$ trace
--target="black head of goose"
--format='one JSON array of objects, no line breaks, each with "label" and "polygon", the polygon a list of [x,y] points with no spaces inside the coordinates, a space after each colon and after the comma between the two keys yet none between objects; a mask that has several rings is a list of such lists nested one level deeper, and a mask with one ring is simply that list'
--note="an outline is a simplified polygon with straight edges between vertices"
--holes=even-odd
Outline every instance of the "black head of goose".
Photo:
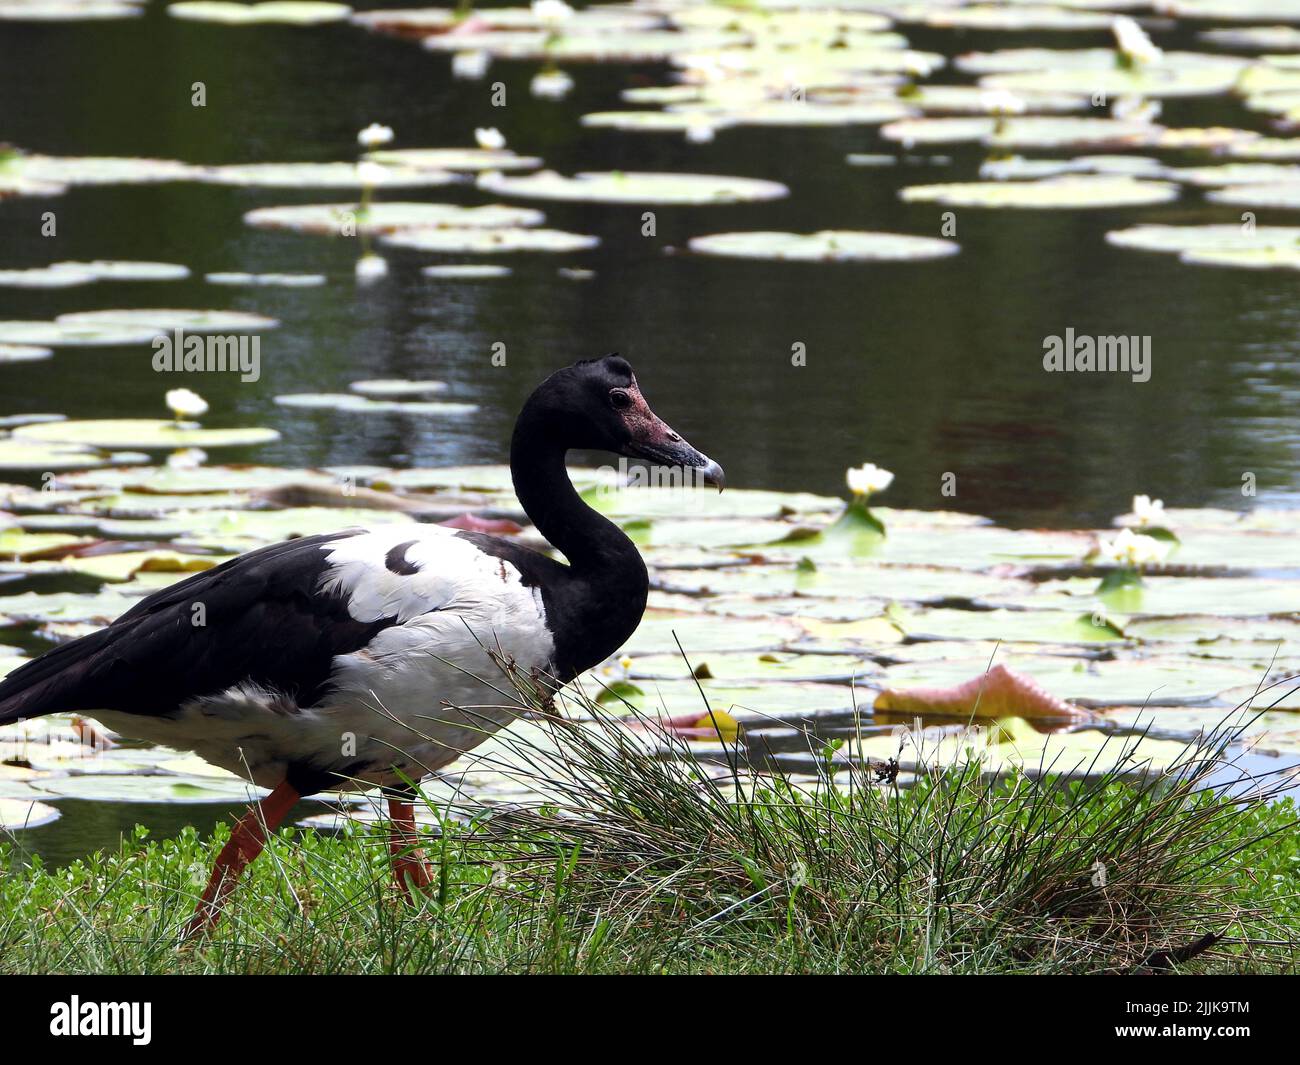
[{"label": "black head of goose", "polygon": [[722,486],[722,471],[650,411],[628,362],[614,354],[561,369],[537,386],[518,416],[511,446],[511,471],[518,499],[540,533],[567,559],[567,565],[509,540],[434,525],[391,524],[304,537],[251,552],[146,597],[105,629],[51,650],[0,681],[0,724],[57,712],[90,712],[124,735],[185,749],[273,791],[235,827],[188,932],[209,928],[242,869],[301,796],[342,784],[376,784],[389,788],[397,884],[427,884],[428,870],[413,848],[413,815],[408,796],[390,790],[453,762],[514,716],[500,696],[500,659],[544,681],[563,684],[616,651],[640,623],[649,589],[645,565],[628,536],[581,500],[565,470],[568,450],[602,450],[678,469],[684,479]]}]

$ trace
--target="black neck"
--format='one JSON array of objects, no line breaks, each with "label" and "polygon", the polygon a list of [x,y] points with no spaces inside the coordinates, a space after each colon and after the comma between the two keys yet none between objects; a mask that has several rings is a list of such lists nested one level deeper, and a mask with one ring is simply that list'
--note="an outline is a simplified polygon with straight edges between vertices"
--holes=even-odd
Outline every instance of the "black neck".
[{"label": "black neck", "polygon": [[648,574],[638,549],[619,527],[586,504],[577,493],[566,471],[565,458],[568,448],[541,420],[525,414],[517,422],[511,445],[511,471],[517,498],[539,532],[569,561],[560,580],[542,591],[548,597],[548,612],[553,611],[557,651],[563,671],[575,673],[592,667],[618,650],[640,622],[648,594]]}]

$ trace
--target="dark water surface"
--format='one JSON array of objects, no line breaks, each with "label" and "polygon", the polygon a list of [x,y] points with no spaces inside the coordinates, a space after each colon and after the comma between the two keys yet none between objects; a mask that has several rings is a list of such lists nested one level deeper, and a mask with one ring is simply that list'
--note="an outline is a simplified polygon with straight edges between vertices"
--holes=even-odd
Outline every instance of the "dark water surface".
[{"label": "dark water surface", "polygon": [[[229,307],[275,315],[283,326],[262,336],[263,380],[253,385],[210,375],[160,378],[146,349],[61,349],[52,362],[0,367],[0,414],[50,410],[76,417],[162,417],[162,392],[185,383],[212,402],[208,426],[270,424],[284,433],[277,445],[212,456],[289,465],[503,462],[516,406],[543,375],[568,361],[616,349],[631,358],[657,411],[726,467],[733,485],[842,493],[844,468],[871,459],[899,475],[882,504],[966,509],[1019,525],[1104,525],[1140,491],[1179,506],[1294,505],[1300,479],[1300,445],[1292,421],[1300,344],[1297,274],[1211,269],[1107,246],[1105,231],[1142,222],[1238,222],[1237,210],[1205,204],[1196,190],[1167,206],[1109,211],[958,211],[959,257],[916,264],[777,264],[665,254],[692,236],[728,230],[854,228],[938,235],[942,207],[899,203],[902,185],[973,178],[982,152],[942,146],[946,167],[920,159],[891,168],[850,168],[849,152],[897,152],[871,128],[725,129],[711,145],[689,145],[679,136],[582,129],[580,114],[622,107],[620,89],[667,80],[661,66],[572,65],[578,88],[564,103],[532,100],[526,88],[537,64],[495,62],[485,82],[452,81],[447,57],[353,27],[227,27],[170,20],[155,3],[143,19],[97,24],[0,25],[0,141],[51,154],[147,155],[205,163],[355,159],[355,132],[374,120],[395,127],[398,147],[470,146],[476,126],[498,126],[518,153],[541,155],[552,169],[690,170],[778,179],[792,188],[789,199],[757,205],[657,209],[658,237],[641,237],[641,207],[539,203],[552,227],[600,235],[600,249],[573,256],[441,257],[389,249],[390,278],[363,290],[352,279],[357,242],[250,230],[240,216],[257,205],[348,200],[336,190],[244,190],[194,184],[74,189],[63,197],[0,203],[0,269],[98,257],[184,262],[196,276],[178,284],[100,284],[51,292],[0,288],[0,318],[47,318],[66,311],[132,306]],[[400,420],[288,411],[272,403],[276,393],[343,390],[350,380],[379,376],[441,378],[482,410],[471,418]],[[229,808],[143,807],[60,801],[65,818],[22,839],[55,862],[113,842],[139,819],[161,834],[228,815]],[[1041,364],[1044,336],[1076,332],[1152,336],[1153,377],[1142,385],[1123,376],[1044,374]],[[1014,46],[1099,46],[1105,34],[940,34],[904,28],[916,47],[946,52]],[[204,284],[204,271],[321,271],[330,283],[317,289],[235,289]],[[1169,101],[1162,120],[1171,125],[1243,124],[1245,112],[1222,101]],[[432,281],[418,267],[462,260],[507,262],[514,277],[490,282]],[[489,198],[468,186],[382,192],[379,198],[485,203]],[[581,283],[557,275],[560,266],[593,268],[596,278]],[[950,470],[959,477],[956,499],[940,497],[940,478]],[[509,107],[490,106],[490,82],[506,82]],[[57,212],[58,238],[40,236],[41,214]],[[1259,498],[1242,500],[1243,472],[1257,475]],[[190,106],[192,82],[207,84],[207,108]],[[507,344],[508,368],[489,365],[495,342]],[[793,344],[806,344],[808,366],[790,366]]]},{"label": "dark water surface", "polygon": [[[472,145],[475,126],[499,126],[513,148],[559,169],[660,169],[758,176],[787,182],[793,195],[772,204],[657,209],[658,238],[641,237],[641,207],[541,203],[552,226],[601,235],[601,249],[575,256],[502,256],[516,275],[496,282],[440,282],[420,277],[419,265],[468,260],[389,250],[390,279],[362,291],[351,280],[356,242],[249,230],[239,219],[252,206],[348,199],[336,192],[231,189],[190,184],[78,189],[58,199],[4,202],[0,266],[112,257],[185,262],[197,276],[183,284],[103,284],[53,292],[0,289],[0,317],[46,317],[63,311],[120,306],[229,306],[277,315],[284,326],[263,336],[264,380],[160,380],[143,349],[62,350],[53,363],[0,367],[0,413],[49,409],[75,416],[159,416],[164,388],[189,383],[213,402],[207,424],[273,424],[285,439],[254,454],[276,464],[502,462],[516,405],[542,375],[568,360],[617,349],[632,359],[656,408],[725,466],[735,485],[841,492],[844,467],[870,459],[899,473],[884,503],[919,507],[954,506],[1018,524],[1104,524],[1140,491],[1179,505],[1287,505],[1300,485],[1300,453],[1289,416],[1297,384],[1296,276],[1285,272],[1235,272],[1106,246],[1104,231],[1139,222],[1237,221],[1238,211],[1206,204],[1195,190],[1169,206],[1105,211],[959,211],[956,259],[914,264],[774,264],[665,255],[692,235],[735,229],[868,228],[938,236],[940,207],[899,203],[901,185],[972,178],[981,153],[959,148],[950,166],[848,167],[848,152],[894,152],[871,128],[722,130],[712,145],[689,145],[679,136],[582,129],[581,113],[621,107],[621,88],[664,79],[661,67],[573,65],[578,89],[562,104],[531,99],[526,86],[537,64],[495,62],[485,82],[452,81],[446,57],[353,27],[227,27],[170,20],[155,4],[144,18],[98,25],[0,25],[0,138],[31,150],[62,154],[143,154],[203,163],[354,159],[356,130],[374,120],[395,127],[398,147]],[[483,409],[475,418],[401,421],[284,411],[271,402],[277,392],[341,389],[361,375],[441,377]],[[1047,374],[1041,368],[1043,338],[1071,327],[1086,334],[1150,334],[1154,375],[1143,385],[1122,376]],[[946,51],[1032,45],[1098,46],[1106,34],[943,34],[904,28],[916,47]],[[201,281],[210,270],[327,272],[331,284],[314,290],[230,289]],[[1221,101],[1170,101],[1161,120],[1174,125],[1248,122],[1242,109]],[[386,192],[381,198],[489,202],[470,187]],[[594,268],[596,279],[579,283],[556,275],[564,264]],[[58,239],[40,236],[40,214],[57,211]],[[1259,499],[1241,498],[1242,472],[1257,474]],[[505,81],[508,107],[491,107],[489,84]],[[958,474],[957,498],[939,496],[944,471]],[[191,83],[206,82],[208,107],[190,106]],[[490,367],[491,345],[507,344],[508,368]],[[794,343],[807,345],[807,368],[789,366]]]}]

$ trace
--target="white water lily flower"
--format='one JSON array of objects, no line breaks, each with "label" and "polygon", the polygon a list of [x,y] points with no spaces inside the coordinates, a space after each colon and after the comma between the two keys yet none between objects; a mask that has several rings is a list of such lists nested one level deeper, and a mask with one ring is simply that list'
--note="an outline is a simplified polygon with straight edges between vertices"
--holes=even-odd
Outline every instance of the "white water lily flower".
[{"label": "white water lily flower", "polygon": [[494,127],[487,128],[476,128],[475,133],[476,142],[481,149],[497,151],[506,148],[506,138]]},{"label": "white water lily flower", "polygon": [[209,405],[198,394],[187,388],[170,389],[165,395],[165,401],[168,407],[173,413],[177,420],[186,417],[197,417],[209,411]]},{"label": "white water lily flower", "polygon": [[532,0],[531,9],[533,17],[546,26],[552,28],[572,17],[575,10],[563,0]]},{"label": "white water lily flower", "polygon": [[930,62],[917,55],[907,54],[903,60],[904,72],[913,77],[928,77],[932,71]]},{"label": "white water lily flower", "polygon": [[367,148],[375,148],[391,142],[394,137],[394,132],[391,127],[373,123],[358,133],[357,138],[358,143]]},{"label": "white water lily flower", "polygon": [[1022,98],[1005,89],[992,89],[981,92],[980,101],[982,109],[994,115],[1007,115],[1024,114],[1027,110],[1027,104]]},{"label": "white water lily flower", "polygon": [[711,143],[715,138],[715,129],[706,119],[693,119],[687,127],[685,134],[687,142],[698,144]]},{"label": "white water lily flower", "polygon": [[1149,63],[1158,62],[1163,56],[1163,51],[1155,45],[1140,25],[1129,16],[1116,16],[1111,23],[1111,28],[1119,50],[1130,59],[1138,63]]},{"label": "white water lily flower", "polygon": [[166,461],[167,468],[182,470],[196,469],[204,464],[208,458],[207,453],[198,448],[186,448],[171,452]]},{"label": "white water lily flower", "polygon": [[363,160],[357,164],[357,178],[361,185],[367,188],[372,188],[384,182],[388,176],[388,171],[383,165],[367,160]]},{"label": "white water lily flower", "polygon": [[850,468],[846,471],[846,478],[849,489],[857,496],[868,496],[884,490],[894,481],[894,473],[871,463],[865,463],[862,467]]},{"label": "white water lily flower", "polygon": [[465,80],[476,80],[484,77],[491,63],[491,55],[486,50],[475,50],[454,53],[452,57],[451,66],[453,77]]},{"label": "white water lily flower", "polygon": [[532,80],[530,84],[530,92],[534,97],[549,99],[561,99],[572,90],[574,83],[571,76],[560,70],[539,72]]},{"label": "white water lily flower", "polygon": [[1160,115],[1162,107],[1159,101],[1147,99],[1140,96],[1119,97],[1111,107],[1111,117],[1118,120],[1150,124],[1154,122]]},{"label": "white water lily flower", "polygon": [[359,258],[355,265],[355,275],[357,280],[361,282],[368,282],[385,277],[388,272],[387,261],[380,256],[372,253],[368,253]]},{"label": "white water lily flower", "polygon": [[1162,523],[1164,519],[1164,505],[1162,500],[1157,499],[1153,500],[1147,495],[1135,495],[1132,501],[1132,513],[1135,517],[1138,526],[1145,526]]},{"label": "white water lily flower", "polygon": [[1125,528],[1112,540],[1101,540],[1098,547],[1098,555],[1105,560],[1131,568],[1161,561],[1168,552],[1168,545],[1148,535],[1133,532],[1131,529]]}]

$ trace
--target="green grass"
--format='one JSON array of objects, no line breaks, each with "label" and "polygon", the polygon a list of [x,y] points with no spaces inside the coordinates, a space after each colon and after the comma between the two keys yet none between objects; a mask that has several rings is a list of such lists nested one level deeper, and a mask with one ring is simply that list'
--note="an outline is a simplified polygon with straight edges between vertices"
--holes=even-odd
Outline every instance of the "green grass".
[{"label": "green grass", "polygon": [[[292,829],[277,836],[234,894],[222,924],[207,942],[178,951],[176,941],[225,833],[203,841],[190,829],[173,840],[150,840],[141,829],[119,849],[53,871],[6,848],[0,896],[0,971],[15,973],[814,972],[1126,972],[1166,961],[1183,971],[1284,971],[1296,969],[1295,928],[1300,927],[1300,839],[1291,802],[1233,801],[1204,788],[1204,776],[1222,755],[1225,733],[1209,738],[1189,756],[1180,779],[1139,790],[1109,778],[1083,785],[1029,780],[984,782],[973,767],[897,790],[871,769],[840,771],[835,786],[800,787],[777,778],[743,794],[709,779],[692,759],[659,757],[606,715],[589,726],[552,722],[555,743],[519,742],[554,803],[444,824],[425,846],[441,873],[435,888],[412,905],[403,903],[390,882],[385,836],[364,825],[337,836]],[[1195,943],[1196,957],[1176,958]]]}]

